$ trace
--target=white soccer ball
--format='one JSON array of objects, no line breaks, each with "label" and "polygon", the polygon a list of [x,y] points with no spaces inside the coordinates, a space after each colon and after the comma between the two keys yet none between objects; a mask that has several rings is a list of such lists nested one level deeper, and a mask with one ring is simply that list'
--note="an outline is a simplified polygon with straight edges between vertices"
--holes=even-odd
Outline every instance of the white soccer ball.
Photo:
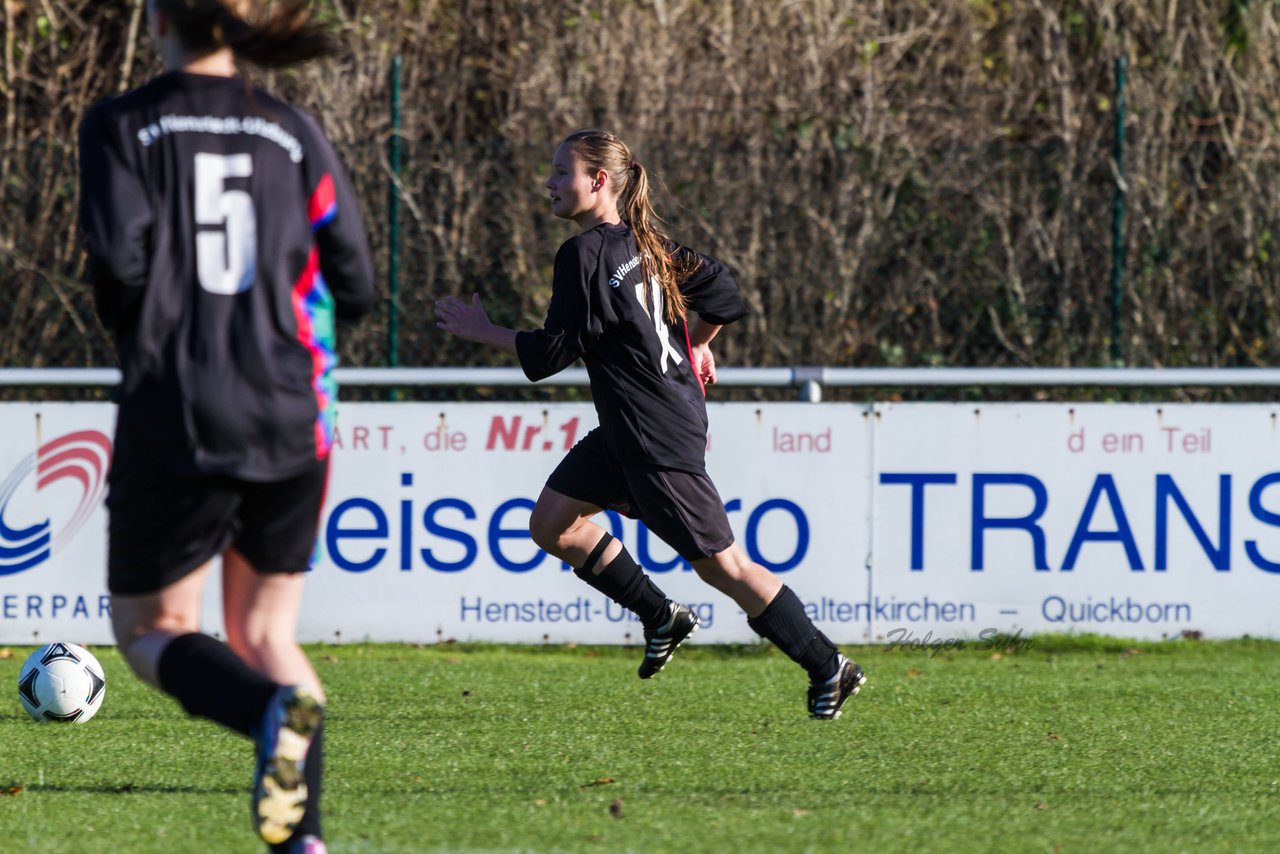
[{"label": "white soccer ball", "polygon": [[99,662],[89,651],[73,643],[56,642],[40,647],[28,657],[21,668],[18,681],[18,694],[23,707],[34,720],[41,722],[61,722],[84,723],[93,717],[101,707],[105,693],[105,675]]}]

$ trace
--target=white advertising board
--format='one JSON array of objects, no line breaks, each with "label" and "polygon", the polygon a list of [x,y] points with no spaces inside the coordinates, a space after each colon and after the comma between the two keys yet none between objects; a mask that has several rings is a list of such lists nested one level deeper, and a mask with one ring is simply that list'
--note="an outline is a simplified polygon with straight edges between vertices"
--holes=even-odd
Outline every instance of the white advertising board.
[{"label": "white advertising board", "polygon": [[[314,639],[356,639],[632,642],[640,637],[638,622],[578,580],[567,566],[538,549],[528,536],[529,513],[546,479],[571,445],[597,423],[590,404],[531,406],[525,404],[411,405],[346,406],[320,538],[323,557],[308,584],[302,634]],[[847,605],[867,598],[865,553],[851,560],[844,549],[849,529],[865,530],[869,521],[866,422],[858,408],[793,405],[770,407],[718,407],[714,413],[707,460],[738,537],[749,554],[811,595]],[[699,580],[689,564],[635,521],[607,513],[598,520],[621,539],[667,593],[696,607],[703,622],[698,637],[703,642],[749,641],[755,637],[735,605]],[[835,471],[840,472],[839,488],[814,489]],[[838,634],[861,639],[863,624],[850,635],[848,626],[830,625]]]},{"label": "white advertising board", "polygon": [[[1274,409],[1265,405],[879,404],[712,404],[708,464],[743,548],[794,588],[822,629],[840,643],[927,643],[994,632],[1088,632],[1152,639],[1194,630],[1210,636],[1280,636],[1272,606],[1280,579],[1280,439]],[[528,514],[547,476],[572,444],[596,424],[590,404],[385,404],[344,404],[314,568],[308,579],[300,633],[307,641],[637,642],[639,625],[534,546],[527,533]],[[105,583],[106,516],[102,503],[114,410],[107,404],[4,404],[0,414],[0,644],[60,640],[111,642]],[[741,611],[633,519],[599,516],[671,596],[695,605],[704,620],[698,643],[754,641]],[[221,632],[216,576],[206,589],[205,629]]]},{"label": "white advertising board", "polygon": [[109,600],[105,582],[107,516],[103,505],[114,425],[114,407],[103,404],[46,404],[0,403],[0,643],[41,643],[58,639],[89,643],[111,643]]},{"label": "white advertising board", "polygon": [[871,614],[875,638],[975,636],[984,630],[1091,633],[1157,639],[1196,631],[1211,636],[1280,636],[1280,617],[1271,605],[1280,591],[1280,431],[1275,408],[1263,405],[914,404],[877,406],[875,555]]}]

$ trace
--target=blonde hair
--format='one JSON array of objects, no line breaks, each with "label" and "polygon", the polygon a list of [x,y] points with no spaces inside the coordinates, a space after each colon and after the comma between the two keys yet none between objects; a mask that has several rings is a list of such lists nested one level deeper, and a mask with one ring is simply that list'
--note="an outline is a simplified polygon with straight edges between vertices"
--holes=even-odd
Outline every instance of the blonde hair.
[{"label": "blonde hair", "polygon": [[170,0],[153,0],[156,9],[166,14],[184,47],[196,53],[210,53],[225,47],[230,48],[236,57],[265,68],[282,68],[336,52],[336,43],[327,27],[313,18],[310,0]]},{"label": "blonde hair", "polygon": [[662,221],[652,206],[650,178],[644,166],[636,160],[629,146],[612,133],[599,129],[582,129],[569,134],[561,144],[571,146],[589,172],[606,171],[619,201],[620,214],[632,230],[639,252],[641,275],[646,294],[645,307],[649,311],[649,288],[652,281],[658,282],[664,297],[667,319],[672,322],[685,319],[687,312],[686,300],[679,287],[681,282],[698,269],[700,262],[695,254],[685,253],[678,257],[673,256],[674,243],[657,225]]}]

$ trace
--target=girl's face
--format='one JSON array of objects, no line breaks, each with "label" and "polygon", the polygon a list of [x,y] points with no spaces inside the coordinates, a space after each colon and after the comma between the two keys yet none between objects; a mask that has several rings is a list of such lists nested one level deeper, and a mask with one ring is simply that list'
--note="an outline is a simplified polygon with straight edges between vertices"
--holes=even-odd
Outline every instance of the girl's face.
[{"label": "girl's face", "polygon": [[597,219],[611,207],[616,213],[616,203],[608,184],[608,173],[602,170],[591,174],[572,145],[562,145],[556,150],[552,163],[551,174],[545,184],[550,196],[552,213],[558,217],[573,220],[581,224],[588,220]]}]

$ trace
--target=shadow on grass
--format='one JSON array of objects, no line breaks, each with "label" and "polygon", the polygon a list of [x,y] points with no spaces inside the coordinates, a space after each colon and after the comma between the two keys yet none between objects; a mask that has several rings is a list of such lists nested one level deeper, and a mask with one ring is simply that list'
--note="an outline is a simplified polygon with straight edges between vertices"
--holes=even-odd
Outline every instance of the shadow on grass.
[{"label": "shadow on grass", "polygon": [[240,795],[247,793],[247,788],[226,786],[221,787],[194,785],[137,785],[133,784],[113,785],[31,785],[23,787],[25,792],[30,794],[51,793],[102,794],[137,795],[175,794],[180,795],[209,795],[213,794]]},{"label": "shadow on grass", "polygon": [[93,726],[101,722],[115,724],[142,723],[168,723],[173,719],[168,710],[146,711],[136,711],[112,709],[108,712],[99,712],[91,721],[80,724],[57,723],[35,720],[25,713],[0,713],[0,725],[11,720],[43,725],[48,724],[54,728],[79,728],[86,725]]}]

